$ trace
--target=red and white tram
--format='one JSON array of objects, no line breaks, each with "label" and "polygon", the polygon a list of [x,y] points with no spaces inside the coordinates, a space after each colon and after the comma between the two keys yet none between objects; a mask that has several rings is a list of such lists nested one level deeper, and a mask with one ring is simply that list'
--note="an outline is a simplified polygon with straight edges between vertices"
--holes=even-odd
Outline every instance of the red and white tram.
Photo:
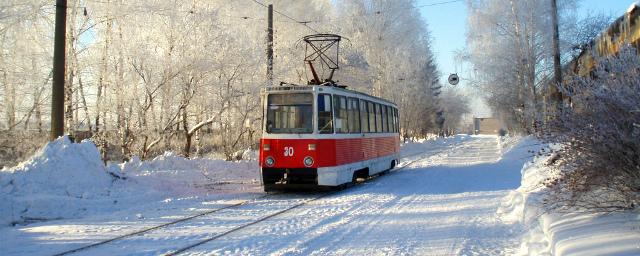
[{"label": "red and white tram", "polygon": [[399,156],[399,121],[397,108],[395,104],[386,100],[336,86],[330,82],[323,85],[300,85],[284,84],[280,86],[269,86],[263,90],[264,113],[263,134],[260,143],[260,164],[265,191],[307,187],[336,187],[355,182],[357,178],[363,178],[388,171],[398,164]]}]

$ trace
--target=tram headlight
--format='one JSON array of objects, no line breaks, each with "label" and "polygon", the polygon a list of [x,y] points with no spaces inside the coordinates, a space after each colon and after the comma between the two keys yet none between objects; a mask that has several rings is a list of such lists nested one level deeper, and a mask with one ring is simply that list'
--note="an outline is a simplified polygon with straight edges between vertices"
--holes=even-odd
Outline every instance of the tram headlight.
[{"label": "tram headlight", "polygon": [[270,156],[265,159],[265,163],[268,167],[272,167],[275,163],[275,159],[274,161],[273,157]]},{"label": "tram headlight", "polygon": [[314,161],[312,157],[308,156],[307,155],[304,159],[304,165],[307,167],[311,167],[313,165]]}]

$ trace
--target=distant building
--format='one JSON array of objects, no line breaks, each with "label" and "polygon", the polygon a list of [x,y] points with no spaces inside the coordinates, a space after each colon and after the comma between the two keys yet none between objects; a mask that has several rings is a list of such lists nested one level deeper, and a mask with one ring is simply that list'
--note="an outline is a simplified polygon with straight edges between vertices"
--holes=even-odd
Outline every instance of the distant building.
[{"label": "distant building", "polygon": [[495,135],[499,134],[501,129],[503,128],[501,123],[497,118],[493,118],[491,117],[489,118],[474,118],[474,134],[478,135],[479,134],[491,135]]},{"label": "distant building", "polygon": [[[632,3],[627,12],[615,20],[609,27],[594,38],[587,44],[578,47],[582,49],[579,55],[563,66],[563,77],[565,82],[569,82],[571,77],[576,75],[582,77],[592,77],[597,64],[598,58],[614,56],[620,52],[625,46],[630,45],[636,48],[637,53],[640,54],[640,6],[636,3]],[[548,101],[550,98],[550,87],[554,82],[550,81],[548,82],[543,82],[543,87],[541,93]],[[570,96],[563,95],[564,101],[570,101]],[[554,113],[555,109],[549,109],[547,113]],[[553,103],[546,106],[552,107]]]}]

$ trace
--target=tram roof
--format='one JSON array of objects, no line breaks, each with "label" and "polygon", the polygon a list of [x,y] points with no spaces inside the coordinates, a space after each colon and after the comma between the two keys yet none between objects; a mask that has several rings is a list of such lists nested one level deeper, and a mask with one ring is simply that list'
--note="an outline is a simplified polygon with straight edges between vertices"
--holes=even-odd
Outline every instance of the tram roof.
[{"label": "tram roof", "polygon": [[327,89],[330,91],[335,91],[348,93],[355,94],[361,96],[365,96],[359,98],[368,98],[373,99],[387,103],[397,107],[395,103],[385,99],[367,94],[362,92],[347,89],[336,86],[330,85],[304,85],[290,84],[285,83],[275,86],[268,86],[263,88],[263,92],[267,93],[276,92],[298,92],[311,91],[309,92],[317,91],[321,91],[318,89]]}]

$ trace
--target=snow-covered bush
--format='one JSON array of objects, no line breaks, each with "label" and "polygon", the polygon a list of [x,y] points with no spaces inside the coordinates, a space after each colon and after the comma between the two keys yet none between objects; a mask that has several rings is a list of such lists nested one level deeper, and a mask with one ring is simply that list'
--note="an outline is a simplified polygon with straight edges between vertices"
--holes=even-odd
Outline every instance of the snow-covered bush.
[{"label": "snow-covered bush", "polygon": [[592,77],[586,78],[575,78],[564,89],[564,93],[571,97],[571,106],[565,106],[559,112],[555,120],[548,123],[543,136],[547,141],[563,144],[562,148],[549,163],[559,169],[558,175],[548,180],[547,185],[554,189],[552,195],[547,201],[547,206],[554,208],[574,207],[585,210],[616,210],[637,207],[640,192],[640,59],[635,48],[623,49],[618,56],[599,60]]},{"label": "snow-covered bush", "polygon": [[16,130],[12,131],[4,131],[0,132],[0,169],[5,167],[9,168],[29,158],[47,142],[48,137],[48,133],[44,131],[43,132],[35,131],[23,131]]}]

